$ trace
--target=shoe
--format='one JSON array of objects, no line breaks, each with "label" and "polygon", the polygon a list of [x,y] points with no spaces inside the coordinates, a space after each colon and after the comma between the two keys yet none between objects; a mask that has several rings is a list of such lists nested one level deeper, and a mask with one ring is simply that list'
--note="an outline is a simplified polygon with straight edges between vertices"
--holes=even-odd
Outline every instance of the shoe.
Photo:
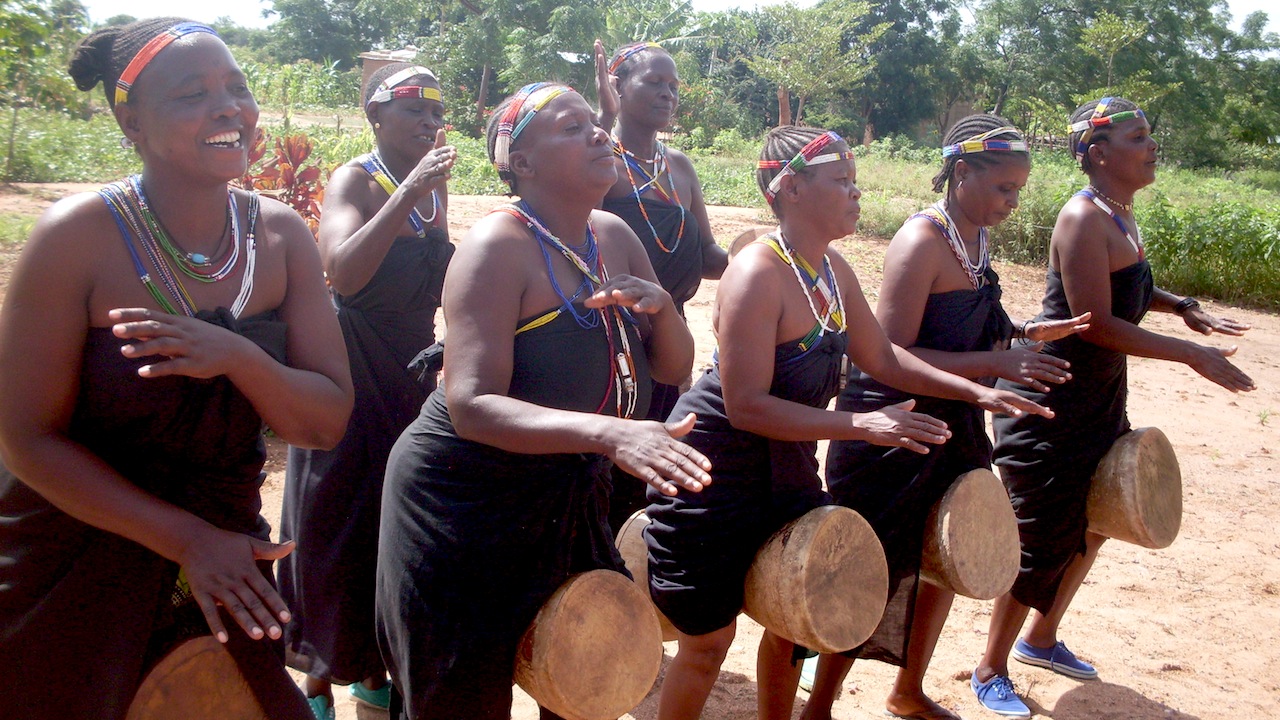
[{"label": "shoe", "polygon": [[376,708],[385,710],[389,708],[391,686],[389,682],[377,690],[371,690],[365,687],[361,681],[350,685],[350,695],[358,702]]},{"label": "shoe", "polygon": [[307,698],[308,704],[317,720],[335,720],[336,716],[336,712],[330,700],[327,696],[321,695]]},{"label": "shoe", "polygon": [[1016,694],[1011,679],[1004,675],[996,675],[984,683],[979,681],[975,672],[971,678],[971,687],[981,705],[985,708],[1004,717],[1025,719],[1031,717],[1030,709],[1026,705]]},{"label": "shoe", "polygon": [[1045,668],[1062,675],[1081,680],[1090,680],[1098,677],[1098,672],[1092,665],[1078,659],[1065,645],[1062,641],[1058,641],[1052,648],[1039,648],[1031,645],[1019,638],[1012,651],[1012,657],[1022,663]]},{"label": "shoe", "polygon": [[815,680],[818,662],[818,656],[807,657],[803,662],[799,682],[799,687],[807,692],[812,692]]}]

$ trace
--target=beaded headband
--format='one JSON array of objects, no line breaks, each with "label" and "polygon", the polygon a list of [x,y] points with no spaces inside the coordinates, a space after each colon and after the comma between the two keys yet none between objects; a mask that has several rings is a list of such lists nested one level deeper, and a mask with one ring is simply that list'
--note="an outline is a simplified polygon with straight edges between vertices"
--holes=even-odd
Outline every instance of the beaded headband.
[{"label": "beaded headband", "polygon": [[376,92],[370,99],[367,105],[388,102],[395,99],[407,98],[432,100],[442,103],[442,96],[439,88],[419,86],[402,86]]},{"label": "beaded headband", "polygon": [[[494,151],[494,165],[499,172],[510,171],[509,161],[510,147],[536,114],[555,98],[563,94],[574,91],[569,86],[544,82],[539,82],[524,86],[517,92],[498,125]],[[530,107],[528,113],[517,122],[520,113],[525,107]]]},{"label": "beaded headband", "polygon": [[653,48],[662,49],[662,46],[654,42],[645,41],[631,44],[619,49],[609,64],[609,73],[615,73],[618,68],[631,57],[647,49]]},{"label": "beaded headband", "polygon": [[[435,80],[436,76],[427,68],[420,66],[410,66],[394,73],[382,81],[372,94],[366,106],[376,103],[386,102],[399,97],[420,97],[437,101],[441,101],[440,90],[433,88],[421,88],[421,95],[416,90],[417,86],[406,86],[402,88],[396,88],[399,84],[414,77],[425,76]],[[410,90],[410,88],[416,89],[404,94],[395,94],[392,90]]]},{"label": "beaded headband", "polygon": [[1098,128],[1105,127],[1136,118],[1145,118],[1145,113],[1140,109],[1118,112],[1111,115],[1105,115],[1106,110],[1114,99],[1113,97],[1104,97],[1099,101],[1090,118],[1073,123],[1069,127],[1069,133],[1084,132],[1074,150],[1077,161],[1083,160],[1088,148],[1094,132]]},{"label": "beaded headband", "polygon": [[965,154],[992,151],[1027,152],[1029,147],[1025,140],[992,140],[994,136],[1011,133],[1021,135],[1013,126],[1004,126],[979,134],[955,144],[947,145],[942,148],[942,155],[944,159]]},{"label": "beaded headband", "polygon": [[833,131],[827,131],[807,143],[790,161],[768,160],[760,160],[757,164],[757,169],[782,169],[779,173],[773,177],[765,192],[765,198],[771,205],[780,187],[783,178],[807,167],[843,160],[853,159],[853,152],[843,152],[818,154],[831,143],[843,142],[843,138]]},{"label": "beaded headband", "polygon": [[173,26],[157,35],[145,44],[134,56],[117,79],[114,100],[116,105],[127,102],[130,90],[140,74],[156,55],[175,40],[193,33],[207,33],[218,37],[216,32],[207,25],[191,22],[184,22]]}]

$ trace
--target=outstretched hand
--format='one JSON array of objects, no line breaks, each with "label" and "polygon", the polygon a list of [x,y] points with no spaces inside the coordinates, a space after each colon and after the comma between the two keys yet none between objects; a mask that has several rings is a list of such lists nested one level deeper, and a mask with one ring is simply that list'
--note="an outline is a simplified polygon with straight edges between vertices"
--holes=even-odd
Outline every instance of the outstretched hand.
[{"label": "outstretched hand", "polygon": [[910,399],[869,413],[854,413],[854,425],[866,433],[861,439],[875,445],[901,447],[922,454],[927,454],[929,449],[925,444],[943,444],[951,435],[946,423],[926,414],[911,412],[917,401]]},{"label": "outstretched hand", "polygon": [[1068,361],[1041,352],[1044,346],[1044,342],[1037,342],[1030,345],[1014,346],[997,354],[997,376],[1029,387],[1041,392],[1047,392],[1050,386],[1045,383],[1061,384],[1071,379]]},{"label": "outstretched hand", "polygon": [[697,417],[692,412],[680,420],[666,423],[651,421],[627,421],[626,429],[609,455],[618,467],[628,473],[641,479],[666,495],[675,495],[681,489],[698,492],[712,482],[710,461],[691,446],[678,440],[692,431]]},{"label": "outstretched hand", "polygon": [[1237,347],[1221,348],[1211,346],[1194,344],[1194,354],[1187,364],[1202,376],[1233,392],[1250,391],[1257,389],[1254,380],[1226,359],[1236,354]]},{"label": "outstretched hand", "polygon": [[1026,339],[1035,342],[1048,342],[1082,332],[1090,328],[1091,312],[1086,312],[1081,315],[1063,320],[1048,320],[1028,323],[1025,329]]},{"label": "outstretched hand", "polygon": [[631,275],[621,274],[612,277],[599,288],[594,294],[584,301],[584,307],[598,309],[611,305],[616,305],[628,308],[635,312],[650,314],[656,314],[672,303],[669,293],[657,284]]},{"label": "outstretched hand", "polygon": [[976,404],[989,412],[1014,416],[1020,416],[1026,413],[1033,413],[1049,419],[1054,417],[1053,411],[1014,392],[994,389],[989,389],[977,398]]},{"label": "outstretched hand", "polygon": [[616,79],[610,73],[608,67],[608,57],[601,41],[597,38],[594,43],[594,50],[596,73],[596,83],[597,97],[600,106],[596,124],[607,132],[611,132],[613,124],[620,112],[620,98],[615,83]]},{"label": "outstretched hand", "polygon": [[1226,335],[1241,336],[1245,331],[1252,329],[1250,325],[1230,319],[1216,317],[1196,307],[1188,310],[1182,316],[1187,326],[1191,329],[1205,335],[1210,335],[1215,332]]},{"label": "outstretched hand", "polygon": [[137,370],[140,376],[150,378],[177,375],[206,379],[226,374],[235,362],[238,335],[216,325],[190,317],[175,315],[143,308],[117,308],[107,314],[114,324],[111,329],[116,337],[134,341],[120,347],[122,354],[129,359],[160,355],[169,359],[142,366]]},{"label": "outstretched hand", "polygon": [[258,568],[257,560],[273,561],[283,558],[294,550],[295,543],[276,544],[225,530],[213,529],[208,535],[192,542],[179,563],[192,593],[215,637],[222,643],[228,642],[227,632],[216,607],[222,606],[252,639],[279,639],[282,635],[281,623],[289,622],[291,615],[280,595]]}]

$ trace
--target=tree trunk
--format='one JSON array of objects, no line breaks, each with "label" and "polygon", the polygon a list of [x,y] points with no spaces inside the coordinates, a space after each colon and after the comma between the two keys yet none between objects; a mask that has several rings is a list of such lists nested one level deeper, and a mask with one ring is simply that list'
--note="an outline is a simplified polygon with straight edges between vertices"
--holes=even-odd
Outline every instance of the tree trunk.
[{"label": "tree trunk", "polygon": [[13,114],[8,142],[4,176],[4,181],[9,182],[13,180],[12,172],[12,168],[15,151],[15,145],[16,133],[19,121],[19,108],[16,101],[13,107]]},{"label": "tree trunk", "polygon": [[798,105],[794,121],[796,124],[800,124],[802,119],[805,106],[806,96],[801,96],[798,101]]},{"label": "tree trunk", "polygon": [[481,133],[484,134],[484,112],[486,103],[490,70],[490,65],[486,62],[483,66],[482,73],[476,106],[476,121],[480,128]]},{"label": "tree trunk", "polygon": [[778,126],[791,125],[792,119],[790,105],[790,93],[786,87],[779,85],[777,90],[778,112]]}]

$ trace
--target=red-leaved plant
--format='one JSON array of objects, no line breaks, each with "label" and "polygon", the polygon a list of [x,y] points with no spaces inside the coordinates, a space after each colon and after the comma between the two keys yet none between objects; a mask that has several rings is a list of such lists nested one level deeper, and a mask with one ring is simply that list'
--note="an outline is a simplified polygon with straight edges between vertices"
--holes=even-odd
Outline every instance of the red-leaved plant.
[{"label": "red-leaved plant", "polygon": [[274,198],[293,207],[304,220],[315,236],[318,232],[321,201],[323,197],[323,186],[320,181],[321,169],[318,165],[304,166],[312,151],[312,143],[305,135],[297,134],[275,139],[272,155],[267,154],[268,140],[266,135],[260,131],[249,156],[249,170],[239,181],[240,187]]}]

